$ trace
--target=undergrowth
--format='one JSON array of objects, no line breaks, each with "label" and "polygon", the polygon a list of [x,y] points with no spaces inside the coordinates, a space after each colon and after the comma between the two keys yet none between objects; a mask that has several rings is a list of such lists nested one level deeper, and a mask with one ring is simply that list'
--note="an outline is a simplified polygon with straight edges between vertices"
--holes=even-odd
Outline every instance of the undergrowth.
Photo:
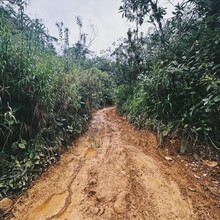
[{"label": "undergrowth", "polygon": [[[176,131],[182,139],[181,152],[188,152],[196,151],[200,148],[211,148],[215,153],[216,159],[220,161],[219,155],[220,147],[220,66],[219,58],[220,54],[220,19],[219,15],[216,11],[220,4],[214,3],[209,5],[201,1],[184,1],[175,6],[172,17],[166,20],[162,20],[166,10],[153,1],[135,1],[125,0],[120,8],[121,12],[129,21],[133,21],[137,23],[137,28],[133,31],[130,29],[127,36],[118,46],[114,53],[116,59],[115,76],[115,80],[118,86],[114,93],[115,101],[119,112],[126,115],[128,119],[138,127],[152,129],[166,136]],[[150,22],[156,29],[151,28],[146,35],[139,33],[139,26],[145,24],[144,21]],[[123,76],[124,80],[120,80]]]},{"label": "undergrowth", "polygon": [[[60,154],[68,144],[82,132],[91,116],[91,110],[95,108],[99,108],[111,102],[109,92],[111,85],[108,74],[101,71],[95,68],[83,69],[65,56],[56,54],[53,44],[56,39],[50,36],[47,32],[44,24],[37,19],[31,20],[24,12],[24,2],[18,1],[17,5],[6,4],[0,6],[0,198],[11,194],[18,193],[27,188],[33,179],[35,179],[40,172],[47,169],[48,165],[57,161]],[[68,69],[65,67],[68,61]]]}]

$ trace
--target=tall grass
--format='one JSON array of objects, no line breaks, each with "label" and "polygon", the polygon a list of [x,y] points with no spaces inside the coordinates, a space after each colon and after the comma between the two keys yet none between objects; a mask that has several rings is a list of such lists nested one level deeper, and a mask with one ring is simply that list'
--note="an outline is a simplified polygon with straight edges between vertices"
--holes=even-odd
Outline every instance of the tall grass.
[{"label": "tall grass", "polygon": [[83,70],[78,67],[70,60],[68,60],[69,69],[65,72],[66,62],[66,57],[57,56],[53,46],[53,38],[48,35],[43,23],[38,20],[32,20],[24,13],[24,4],[20,4],[16,7],[0,7],[0,198],[9,194],[19,192],[27,187],[32,180],[36,178],[38,173],[43,170],[50,164],[56,162],[65,145],[66,146],[84,130],[85,126],[91,115],[91,109],[100,107],[105,104],[108,97],[108,91],[106,88],[108,79],[108,75],[96,69]]}]

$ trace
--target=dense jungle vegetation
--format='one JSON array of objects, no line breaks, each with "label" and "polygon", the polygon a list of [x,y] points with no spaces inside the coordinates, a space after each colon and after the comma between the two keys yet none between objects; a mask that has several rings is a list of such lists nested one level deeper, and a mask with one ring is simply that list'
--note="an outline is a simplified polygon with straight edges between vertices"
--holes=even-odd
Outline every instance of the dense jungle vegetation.
[{"label": "dense jungle vegetation", "polygon": [[[92,109],[111,103],[110,97],[108,96],[111,85],[108,74],[92,65],[93,61],[87,62],[86,57],[89,53],[86,42],[86,35],[82,30],[82,19],[77,16],[77,20],[80,30],[80,36],[78,42],[71,47],[69,46],[68,37],[68,29],[64,27],[63,23],[57,23],[59,34],[59,40],[49,36],[43,23],[39,19],[32,20],[24,12],[26,2],[22,1],[7,1],[7,4],[0,5],[0,122],[0,198],[13,191],[15,193],[25,189],[32,180],[35,179],[38,173],[46,169],[48,165],[57,161],[64,146],[66,146],[83,131],[87,122],[90,118]],[[62,51],[58,55],[53,45],[57,40]]]},{"label": "dense jungle vegetation", "polygon": [[[101,107],[106,105],[115,104],[119,113],[125,115],[138,128],[154,129],[158,134],[158,139],[161,143],[163,138],[174,133],[182,138],[181,152],[197,152],[197,160],[200,156],[198,149],[206,153],[206,158],[215,157],[219,162],[220,138],[220,0],[185,0],[174,7],[172,18],[165,19],[166,9],[159,5],[161,1],[153,0],[122,0],[120,10],[122,16],[135,24],[135,28],[127,30],[127,38],[118,41],[114,50],[101,56],[92,56],[87,43],[87,35],[83,31],[83,23],[80,17],[76,18],[80,33],[79,39],[73,46],[69,44],[69,31],[62,22],[57,24],[59,39],[50,36],[44,24],[38,19],[30,19],[25,12],[26,1],[17,0],[0,3],[0,134],[0,198],[12,193],[16,193],[28,187],[31,181],[37,177],[38,173],[46,169],[48,165],[57,161],[60,154],[68,144],[82,132],[90,118],[92,109]],[[58,53],[54,46],[59,43],[61,51]],[[144,28],[146,33],[141,33]]]},{"label": "dense jungle vegetation", "polygon": [[[206,157],[210,157],[215,155],[217,160],[219,160],[220,140],[220,0],[185,0],[175,6],[171,18],[164,19],[167,10],[159,5],[160,1],[148,0],[122,0],[122,5],[120,9],[122,16],[136,24],[136,28],[128,31],[127,38],[118,43],[118,47],[113,54],[116,59],[116,80],[117,88],[115,94],[115,102],[120,113],[127,115],[128,119],[138,127],[143,128],[148,128],[156,130],[158,134],[158,139],[160,144],[168,134],[175,133],[182,139],[181,148],[182,153],[189,151],[196,152],[198,149],[206,151]],[[149,23],[151,25],[146,35],[140,32],[140,27],[149,27]],[[212,155],[213,148],[216,153]],[[196,158],[201,155],[194,154]]]}]

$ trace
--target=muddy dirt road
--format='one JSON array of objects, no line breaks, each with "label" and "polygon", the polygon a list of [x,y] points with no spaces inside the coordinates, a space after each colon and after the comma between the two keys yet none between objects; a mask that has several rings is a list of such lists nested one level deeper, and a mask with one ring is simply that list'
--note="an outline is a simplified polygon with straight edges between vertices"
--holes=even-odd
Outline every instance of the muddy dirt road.
[{"label": "muddy dirt road", "polygon": [[107,219],[117,220],[204,220],[220,219],[219,208],[215,207],[214,203],[208,193],[203,190],[197,183],[193,181],[192,177],[185,167],[181,169],[181,165],[174,161],[166,161],[158,152],[157,144],[155,136],[151,133],[136,130],[123,119],[117,115],[114,108],[105,108],[95,113],[89,127],[87,132],[77,140],[67,152],[63,154],[59,163],[49,168],[24,195],[20,197],[12,211],[13,215],[13,220],[83,220],[109,220]]}]

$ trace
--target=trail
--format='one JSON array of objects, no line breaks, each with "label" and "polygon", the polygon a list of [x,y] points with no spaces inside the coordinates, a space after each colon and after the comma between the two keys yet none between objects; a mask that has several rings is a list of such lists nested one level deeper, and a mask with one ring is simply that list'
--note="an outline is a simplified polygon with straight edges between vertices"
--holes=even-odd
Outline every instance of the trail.
[{"label": "trail", "polygon": [[34,184],[25,194],[20,197],[12,211],[13,217],[10,219],[17,220],[80,220],[84,219],[89,220],[177,220],[205,220],[220,219],[219,210],[215,205],[209,193],[204,190],[192,177],[187,168],[175,161],[167,161],[158,153],[157,142],[153,133],[141,131],[137,131],[122,118],[117,115],[113,107],[103,109],[95,113],[86,133],[77,140],[61,158],[58,164],[50,167]]}]

